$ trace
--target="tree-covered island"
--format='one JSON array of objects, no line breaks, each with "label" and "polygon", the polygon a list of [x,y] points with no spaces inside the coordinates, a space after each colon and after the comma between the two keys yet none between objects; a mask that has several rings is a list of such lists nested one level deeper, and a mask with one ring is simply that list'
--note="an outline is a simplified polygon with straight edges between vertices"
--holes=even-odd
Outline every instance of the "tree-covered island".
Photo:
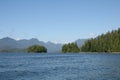
[{"label": "tree-covered island", "polygon": [[65,53],[76,53],[80,52],[80,50],[76,43],[67,43],[69,44],[64,44],[62,47],[62,52]]},{"label": "tree-covered island", "polygon": [[71,53],[86,52],[116,52],[116,53],[120,52],[120,28],[117,30],[113,30],[110,32],[105,33],[107,34],[102,34],[95,38],[92,38],[86,41],[83,46],[79,48],[76,43],[72,43],[64,44],[62,47],[62,52],[65,53]]},{"label": "tree-covered island", "polygon": [[34,45],[32,46],[31,46],[27,48],[27,52],[32,53],[30,52],[35,53],[46,53],[47,52],[47,48],[43,47],[45,46],[38,45]]}]

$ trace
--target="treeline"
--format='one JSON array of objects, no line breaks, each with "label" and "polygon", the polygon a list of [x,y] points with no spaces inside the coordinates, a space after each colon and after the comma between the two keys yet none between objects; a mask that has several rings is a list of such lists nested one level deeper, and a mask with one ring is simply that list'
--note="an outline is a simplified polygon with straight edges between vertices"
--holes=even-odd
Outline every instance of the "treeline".
[{"label": "treeline", "polygon": [[105,34],[103,34],[93,39],[91,39],[87,41],[86,42],[81,48],[81,51],[86,52],[120,52],[120,27],[118,30],[114,30],[110,32],[108,32]]},{"label": "treeline", "polygon": [[27,52],[27,50],[25,49],[14,48],[12,49],[4,49],[0,50],[0,52]]},{"label": "treeline", "polygon": [[65,53],[78,53],[80,50],[76,43],[67,43],[69,44],[64,44],[62,48],[62,52]]},{"label": "treeline", "polygon": [[74,52],[72,53],[76,52],[74,53],[83,52],[120,52],[120,27],[118,30],[114,30],[110,32],[108,32],[105,34],[103,34],[95,38],[94,38],[87,40],[83,46],[79,48],[76,43],[72,43],[64,44],[62,48],[62,52],[65,53],[69,53]]}]

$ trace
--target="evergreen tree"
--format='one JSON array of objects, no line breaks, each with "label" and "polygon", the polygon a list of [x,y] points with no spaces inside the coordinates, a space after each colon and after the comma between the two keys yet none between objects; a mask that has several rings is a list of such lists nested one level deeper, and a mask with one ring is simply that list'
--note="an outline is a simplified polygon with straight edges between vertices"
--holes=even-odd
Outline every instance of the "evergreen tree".
[{"label": "evergreen tree", "polygon": [[81,48],[81,51],[86,52],[120,52],[120,28],[117,30],[113,30],[112,32],[108,32],[105,34],[103,34],[93,39],[90,39],[87,41],[86,42]]},{"label": "evergreen tree", "polygon": [[67,43],[69,44],[64,44],[62,47],[62,52],[65,53],[78,53],[80,50],[76,43]]},{"label": "evergreen tree", "polygon": [[47,51],[47,49],[43,46],[38,45],[34,45],[27,48],[28,53],[29,52],[42,53],[42,52],[46,53]]}]

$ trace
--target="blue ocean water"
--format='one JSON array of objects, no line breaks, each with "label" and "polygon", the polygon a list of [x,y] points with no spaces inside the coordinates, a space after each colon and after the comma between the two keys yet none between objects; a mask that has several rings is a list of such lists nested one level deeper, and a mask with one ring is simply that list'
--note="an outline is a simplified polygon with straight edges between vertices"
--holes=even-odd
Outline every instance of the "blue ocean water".
[{"label": "blue ocean water", "polygon": [[55,53],[47,54],[38,54],[20,53],[0,53],[0,80],[120,80],[120,54],[96,54],[90,53],[82,54],[84,53],[76,54],[59,54]]}]

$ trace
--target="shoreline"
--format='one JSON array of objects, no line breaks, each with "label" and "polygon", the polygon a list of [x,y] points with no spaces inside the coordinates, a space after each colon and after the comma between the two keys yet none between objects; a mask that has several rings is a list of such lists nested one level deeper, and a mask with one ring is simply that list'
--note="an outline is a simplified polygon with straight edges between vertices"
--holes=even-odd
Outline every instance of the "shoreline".
[{"label": "shoreline", "polygon": [[[74,54],[82,54],[80,53],[85,54],[93,54],[91,53],[96,54],[120,54],[120,52],[79,52]],[[0,53],[29,53],[27,52],[4,52],[0,51]],[[73,52],[72,53],[68,53],[56,52],[51,52],[53,53],[54,53],[58,54],[56,53],[63,54],[72,54]],[[47,54],[51,54],[51,53],[50,51],[50,53],[48,52]]]},{"label": "shoreline", "polygon": [[78,52],[81,53],[94,53],[98,54],[101,53],[112,54],[120,54],[120,52]]}]

